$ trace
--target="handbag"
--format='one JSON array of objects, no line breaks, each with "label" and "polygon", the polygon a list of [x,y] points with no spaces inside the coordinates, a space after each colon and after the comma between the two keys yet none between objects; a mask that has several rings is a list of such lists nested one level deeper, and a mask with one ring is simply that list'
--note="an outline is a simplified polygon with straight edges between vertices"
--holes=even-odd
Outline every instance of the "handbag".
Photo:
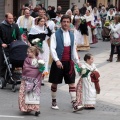
[{"label": "handbag", "polygon": [[111,37],[111,40],[110,41],[112,45],[119,46],[120,44],[120,37],[118,38]]},{"label": "handbag", "polygon": [[36,95],[36,93],[32,91],[33,92],[29,92],[25,94],[25,104],[40,104],[40,96]]}]

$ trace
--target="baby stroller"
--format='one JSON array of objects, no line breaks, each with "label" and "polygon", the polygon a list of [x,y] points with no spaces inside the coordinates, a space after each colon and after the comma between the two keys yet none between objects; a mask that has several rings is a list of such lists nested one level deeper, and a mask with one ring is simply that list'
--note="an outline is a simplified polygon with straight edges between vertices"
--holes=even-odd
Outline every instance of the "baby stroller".
[{"label": "baby stroller", "polygon": [[110,35],[111,29],[109,29],[110,22],[109,24],[109,22],[105,22],[104,26],[103,27],[102,33],[103,41],[107,40],[110,41]]},{"label": "baby stroller", "polygon": [[110,32],[111,30],[109,28],[105,27],[103,27],[102,33],[103,41],[107,40],[110,41]]},{"label": "baby stroller", "polygon": [[16,85],[21,83],[21,78],[22,72],[20,71],[17,71],[16,68],[21,67],[21,69],[22,71],[23,64],[27,54],[27,51],[28,45],[24,42],[20,40],[16,40],[18,41],[12,42],[9,46],[9,50],[10,50],[8,54],[5,51],[3,47],[2,50],[4,58],[4,73],[3,77],[0,78],[0,87],[2,90],[5,86],[6,87],[7,84],[12,84],[12,91],[15,92],[16,90]]}]

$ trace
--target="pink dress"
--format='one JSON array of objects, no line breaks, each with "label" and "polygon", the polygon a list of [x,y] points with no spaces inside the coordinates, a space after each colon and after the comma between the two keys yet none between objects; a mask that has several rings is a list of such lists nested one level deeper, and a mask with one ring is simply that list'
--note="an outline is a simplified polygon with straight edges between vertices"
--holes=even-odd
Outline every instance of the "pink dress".
[{"label": "pink dress", "polygon": [[22,77],[22,81],[20,87],[19,94],[19,98],[18,102],[19,104],[19,109],[23,112],[39,111],[40,111],[40,105],[38,104],[25,104],[26,86],[26,81],[33,80],[34,83],[36,83],[34,88],[37,95],[38,94],[40,97],[41,80],[42,73],[40,71],[39,73],[38,66],[36,66],[32,65],[32,59],[27,57],[24,62],[23,69]]}]

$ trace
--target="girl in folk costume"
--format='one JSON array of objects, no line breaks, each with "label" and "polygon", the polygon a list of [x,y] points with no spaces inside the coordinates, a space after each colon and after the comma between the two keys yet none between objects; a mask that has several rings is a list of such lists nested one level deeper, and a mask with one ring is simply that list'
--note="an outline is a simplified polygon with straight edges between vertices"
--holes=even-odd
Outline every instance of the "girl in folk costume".
[{"label": "girl in folk costume", "polygon": [[100,15],[98,9],[95,7],[94,6],[93,12],[95,25],[96,26],[97,34],[96,35],[97,39],[101,39],[100,40],[102,39],[102,33],[101,35],[102,29],[102,22],[100,18]]},{"label": "girl in folk costume", "polygon": [[[51,35],[51,31],[45,22],[45,19],[43,18],[38,18],[37,25],[36,25],[32,27],[30,32],[29,33],[29,40],[32,44],[31,40],[36,38],[40,38],[40,39],[42,42],[42,50],[43,52],[39,54],[43,57],[43,58],[45,62],[45,69],[43,73],[43,79],[45,75],[48,75],[48,70],[49,56],[49,47],[47,41],[48,39]],[[44,85],[44,84],[45,83],[41,84]]]},{"label": "girl in folk costume", "polygon": [[86,10],[86,14],[84,16],[86,19],[87,24],[88,28],[88,35],[89,43],[90,43],[94,44],[98,42],[96,36],[97,32],[95,28],[94,19],[94,17],[92,13],[91,14],[89,10]]},{"label": "girl in folk costume", "polygon": [[84,44],[84,42],[83,35],[82,35],[80,30],[78,30],[80,23],[80,16],[81,18],[80,14],[79,9],[76,9],[75,11],[75,15],[73,21],[74,27],[75,25],[74,35],[76,39],[77,50],[80,50],[80,46]]},{"label": "girl in folk costume", "polygon": [[98,19],[95,21],[95,23],[97,31],[97,36],[96,34],[97,38],[97,39],[102,40],[103,39],[102,36],[102,23],[100,18],[96,18]]},{"label": "girl in folk costume", "polygon": [[83,37],[83,44],[79,46],[79,48],[77,49],[82,50],[89,50],[90,49],[88,37],[88,30],[86,21],[85,17],[81,16],[80,19],[80,24],[78,30],[79,31],[81,32],[81,36]]},{"label": "girl in folk costume", "polygon": [[38,61],[39,59],[38,54],[39,56],[39,49],[38,51],[37,47],[31,46],[33,47],[29,47],[27,52],[28,56],[25,60],[24,62],[22,74],[22,79],[24,80],[22,80],[19,92],[19,109],[23,112],[30,112],[35,111],[35,115],[38,116],[40,113],[40,107],[39,109],[40,101],[40,94],[41,82],[42,72],[39,71]]},{"label": "girl in folk costume", "polygon": [[77,69],[80,74],[80,80],[78,81],[77,88],[77,99],[78,105],[79,105],[83,104],[86,109],[94,109],[95,107],[96,102],[96,98],[97,94],[101,93],[100,92],[99,79],[98,79],[100,76],[98,71],[94,63],[93,64],[94,59],[93,61],[93,56],[90,54],[86,54],[84,57],[84,59],[85,63],[80,67],[82,68],[77,68]]}]

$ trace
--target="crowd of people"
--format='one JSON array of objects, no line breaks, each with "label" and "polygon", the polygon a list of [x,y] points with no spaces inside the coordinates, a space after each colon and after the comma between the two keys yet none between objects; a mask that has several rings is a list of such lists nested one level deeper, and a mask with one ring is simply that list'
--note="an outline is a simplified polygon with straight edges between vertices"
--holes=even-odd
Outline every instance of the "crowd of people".
[{"label": "crowd of people", "polygon": [[[120,62],[120,15],[113,5],[106,9],[104,5],[100,4],[98,8],[96,7],[92,8],[92,7],[89,3],[85,3],[82,8],[78,8],[75,4],[71,9],[67,10],[65,14],[63,14],[61,6],[58,6],[56,12],[54,6],[48,6],[47,10],[45,9],[43,4],[37,5],[33,10],[27,3],[20,11],[20,15],[15,23],[13,16],[10,12],[5,15],[5,19],[0,25],[0,76],[2,76],[3,63],[4,59],[2,52],[2,47],[4,48],[6,53],[10,51],[8,45],[9,44],[16,40],[21,40],[25,42],[29,47],[27,53],[27,57],[24,62],[22,73],[22,80],[19,93],[19,107],[22,112],[28,112],[35,111],[35,115],[38,116],[40,113],[40,92],[41,84],[44,85],[43,81],[45,76],[49,74],[49,81],[51,85],[52,109],[59,109],[56,98],[58,84],[61,84],[64,77],[65,83],[69,85],[69,91],[71,98],[72,107],[74,112],[81,110],[84,108],[89,109],[95,109],[96,99],[96,94],[100,94],[99,79],[100,75],[94,63],[93,64],[94,60],[92,54],[85,54],[84,59],[85,63],[81,66],[77,50],[89,50],[91,44],[96,44],[98,41],[103,39],[102,33],[102,29],[105,27],[106,21],[109,22],[108,28],[110,29],[111,37],[110,35],[111,43],[111,50],[110,57],[108,61],[112,62],[115,47],[118,53],[117,62]],[[40,72],[38,68],[38,59],[44,60],[45,64],[45,70]],[[76,65],[77,70],[80,74],[80,80],[78,81],[77,88],[75,85],[75,70],[74,65]],[[39,47],[32,40],[39,39],[41,42]],[[51,64],[50,73],[49,70],[49,64]],[[31,100],[32,98],[31,103],[28,99],[29,96]]]}]

